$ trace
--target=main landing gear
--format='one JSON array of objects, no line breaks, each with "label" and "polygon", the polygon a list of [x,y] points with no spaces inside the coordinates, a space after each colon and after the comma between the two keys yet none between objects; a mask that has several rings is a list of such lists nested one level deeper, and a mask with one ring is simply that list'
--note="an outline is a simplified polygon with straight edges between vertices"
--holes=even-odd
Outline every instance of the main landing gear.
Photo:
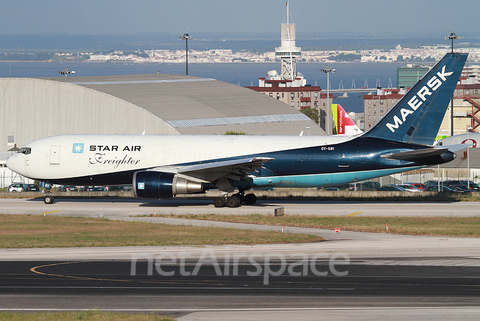
[{"label": "main landing gear", "polygon": [[213,203],[215,207],[238,207],[243,203],[247,204],[248,205],[252,205],[256,203],[256,198],[255,194],[250,194],[238,193],[228,197],[228,195],[226,194],[221,196],[217,198],[215,198]]}]

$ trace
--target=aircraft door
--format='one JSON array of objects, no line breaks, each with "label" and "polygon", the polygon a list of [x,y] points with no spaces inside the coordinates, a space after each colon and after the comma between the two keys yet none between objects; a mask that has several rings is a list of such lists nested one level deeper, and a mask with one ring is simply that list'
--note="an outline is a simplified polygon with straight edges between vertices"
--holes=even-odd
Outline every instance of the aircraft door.
[{"label": "aircraft door", "polygon": [[52,145],[50,149],[50,165],[60,165],[60,146],[58,145]]}]

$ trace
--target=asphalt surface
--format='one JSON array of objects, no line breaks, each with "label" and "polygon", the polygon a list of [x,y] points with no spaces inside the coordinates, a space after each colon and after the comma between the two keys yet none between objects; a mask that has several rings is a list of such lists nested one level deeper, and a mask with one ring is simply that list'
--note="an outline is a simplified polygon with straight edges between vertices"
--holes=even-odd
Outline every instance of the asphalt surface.
[{"label": "asphalt surface", "polygon": [[179,198],[164,200],[118,199],[68,199],[56,198],[55,203],[50,205],[44,204],[42,198],[34,199],[0,199],[0,214],[39,214],[52,212],[62,214],[113,215],[119,214],[124,216],[133,215],[164,214],[259,214],[274,215],[275,209],[283,207],[286,215],[351,215],[374,216],[480,216],[480,202],[420,202],[416,201],[406,202],[385,202],[374,200],[370,202],[348,201],[319,201],[295,199],[289,200],[258,200],[255,205],[243,205],[237,208],[215,208],[210,199],[203,198],[189,199]]},{"label": "asphalt surface", "polygon": [[[480,240],[472,238],[422,237],[350,232],[285,227],[285,232],[316,234],[329,241],[305,244],[226,246],[83,248],[45,249],[0,249],[0,311],[50,311],[96,309],[111,311],[146,312],[177,316],[181,320],[340,320],[351,318],[359,320],[380,319],[402,320],[409,318],[422,320],[451,319],[477,320],[480,313]],[[195,201],[184,208],[179,200],[172,200],[169,206],[160,206],[155,202],[129,201],[95,201],[61,200],[49,206],[38,200],[0,200],[1,212],[14,209],[23,214],[80,215],[113,219],[141,220],[159,223],[265,229],[280,228],[240,224],[129,216],[147,210],[170,211],[174,209],[181,211],[215,209],[203,201]],[[356,215],[361,211],[380,210],[375,203],[363,204],[320,203],[297,204],[297,202],[261,203],[258,208],[273,208],[283,204],[285,211],[303,208],[312,211],[317,207],[323,214],[330,209]],[[446,204],[402,204],[391,203],[378,205],[390,207],[391,212],[398,211],[397,207],[409,206],[427,211],[445,209]],[[475,212],[469,203],[454,203],[457,209]],[[241,210],[253,208],[242,205]]]}]

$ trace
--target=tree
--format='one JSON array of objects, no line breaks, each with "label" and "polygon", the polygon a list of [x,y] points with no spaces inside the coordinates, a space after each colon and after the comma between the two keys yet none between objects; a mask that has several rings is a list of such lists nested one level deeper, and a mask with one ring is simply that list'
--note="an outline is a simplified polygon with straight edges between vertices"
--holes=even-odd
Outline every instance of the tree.
[{"label": "tree", "polygon": [[319,124],[319,113],[317,109],[313,109],[310,107],[309,107],[302,110],[300,111],[303,113],[311,119],[317,124]]},{"label": "tree", "polygon": [[246,133],[242,131],[240,132],[232,131],[228,131],[223,135],[246,135]]}]

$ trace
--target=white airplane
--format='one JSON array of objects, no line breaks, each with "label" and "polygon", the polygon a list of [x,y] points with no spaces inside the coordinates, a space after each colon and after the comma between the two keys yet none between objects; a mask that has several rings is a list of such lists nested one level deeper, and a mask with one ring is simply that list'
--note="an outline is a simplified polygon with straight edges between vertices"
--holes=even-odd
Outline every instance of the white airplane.
[{"label": "white airplane", "polygon": [[336,128],[337,135],[341,135],[354,136],[359,135],[363,133],[353,121],[341,106],[340,104],[331,104],[332,113],[334,120]]},{"label": "white airplane", "polygon": [[[218,188],[224,195],[213,200],[215,206],[237,207],[243,202],[254,205],[256,198],[254,194],[244,194],[248,190],[255,187],[309,187],[332,186],[359,181],[452,161],[456,156],[448,147],[434,148],[432,146],[468,55],[457,53],[448,53],[369,131],[359,136],[351,137],[343,135],[325,136],[234,136],[220,135],[204,136],[170,135],[63,135],[44,138],[29,143],[7,159],[7,166],[16,173],[35,180],[67,185],[102,185],[133,184],[134,196],[142,198],[168,198],[180,194],[201,193],[209,189]],[[53,203],[53,197],[49,195],[44,199],[45,203]],[[228,197],[236,188],[239,192]]]}]

